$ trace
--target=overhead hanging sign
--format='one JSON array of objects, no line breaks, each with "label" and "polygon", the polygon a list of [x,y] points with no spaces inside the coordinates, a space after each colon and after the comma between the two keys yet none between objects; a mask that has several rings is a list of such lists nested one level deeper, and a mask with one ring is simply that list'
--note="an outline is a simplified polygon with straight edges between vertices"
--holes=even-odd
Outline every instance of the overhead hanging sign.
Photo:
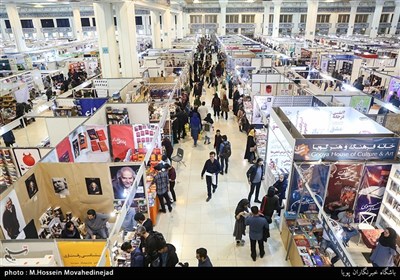
[{"label": "overhead hanging sign", "polygon": [[313,161],[322,159],[330,161],[343,160],[392,160],[396,157],[399,146],[399,142],[400,138],[368,138],[360,139],[356,138],[340,139],[296,139],[294,159],[296,161]]}]

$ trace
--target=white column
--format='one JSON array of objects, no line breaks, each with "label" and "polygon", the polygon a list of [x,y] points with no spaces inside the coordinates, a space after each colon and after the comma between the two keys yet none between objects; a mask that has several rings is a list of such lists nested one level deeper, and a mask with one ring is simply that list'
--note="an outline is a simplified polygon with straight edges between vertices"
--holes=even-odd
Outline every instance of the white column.
[{"label": "white column", "polygon": [[395,35],[397,29],[398,21],[399,23],[400,11],[400,0],[396,0],[395,3],[395,8],[393,17],[390,30],[389,33],[391,35]]},{"label": "white column", "polygon": [[[400,59],[398,59],[397,58],[395,69],[394,72],[394,74],[392,75],[396,76],[400,76]],[[398,55],[397,57],[399,58],[400,56],[400,50],[398,51]]]},{"label": "white column", "polygon": [[143,33],[144,35],[148,35],[150,34],[149,25],[149,17],[146,13],[146,15],[141,15],[143,28]]},{"label": "white column", "polygon": [[178,39],[182,39],[184,37],[183,32],[184,25],[183,24],[183,13],[181,10],[178,14],[177,21],[177,37]]},{"label": "white column", "polygon": [[[73,34],[75,39],[79,41],[83,40],[83,31],[81,22],[81,18],[80,9],[78,5],[73,5]],[[97,24],[97,19],[96,21],[96,26]]]},{"label": "white column", "polygon": [[129,2],[115,3],[115,8],[119,38],[119,50],[120,56],[122,77],[139,77],[139,69],[137,49],[137,40],[135,16],[135,6],[134,2],[130,1]]},{"label": "white column", "polygon": [[177,36],[176,31],[176,23],[175,25],[176,14],[172,14],[171,12],[171,18],[170,16],[171,22],[171,45],[174,40],[175,40]]},{"label": "white column", "polygon": [[119,78],[120,74],[119,71],[119,67],[118,52],[115,35],[115,29],[113,17],[114,17],[113,11],[111,3],[93,3],[94,12],[96,23],[96,28],[98,39],[100,57],[102,68],[102,73],[104,78]]},{"label": "white column", "polygon": [[45,39],[43,32],[41,30],[42,26],[41,28],[41,23],[40,18],[34,17],[36,18],[32,18],[33,25],[36,30],[36,35],[38,40],[42,40]]},{"label": "white column", "polygon": [[171,13],[170,9],[166,9],[163,13],[162,15],[163,37],[163,48],[171,48],[171,42],[173,39],[172,34],[173,29],[172,24]]},{"label": "white column", "polygon": [[218,34],[222,36],[226,35],[226,8],[228,4],[228,0],[220,0],[219,3],[220,7],[220,11],[218,24],[219,24],[218,30]]},{"label": "white column", "polygon": [[257,37],[262,34],[263,20],[262,21],[263,14],[261,13],[256,13],[255,16],[255,25],[256,25],[255,29],[254,36]]},{"label": "white column", "polygon": [[336,25],[338,22],[338,13],[332,13],[330,17],[330,22],[329,20],[330,26],[328,33],[330,35],[335,35],[336,33],[336,29],[337,29]]},{"label": "white column", "polygon": [[273,26],[272,37],[279,37],[279,32],[280,16],[282,1],[283,0],[275,0],[273,1],[274,11]]},{"label": "white column", "polygon": [[293,27],[292,31],[292,35],[295,34],[299,34],[300,32],[299,27],[301,16],[301,14],[299,13],[294,13],[292,19]]},{"label": "white column", "polygon": [[186,37],[188,33],[189,34],[188,20],[189,16],[188,14],[184,13],[182,13],[182,36],[185,37]]},{"label": "white column", "polygon": [[161,34],[160,17],[160,13],[157,11],[150,10],[151,22],[152,41],[153,41],[152,47],[157,49],[161,48]]},{"label": "white column", "polygon": [[376,0],[375,10],[373,16],[371,29],[370,34],[370,38],[375,38],[377,37],[380,20],[385,0]]},{"label": "white column", "polygon": [[17,8],[15,4],[7,4],[6,7],[8,18],[9,19],[12,30],[14,37],[14,39],[16,43],[17,51],[20,52],[26,51],[27,49],[20,19]]},{"label": "white column", "polygon": [[318,9],[318,0],[307,0],[308,8],[307,13],[307,17],[305,33],[305,38],[312,41],[314,40],[315,34],[316,25]]},{"label": "white column", "polygon": [[355,20],[357,12],[358,5],[360,4],[360,1],[358,0],[354,1],[350,1],[351,9],[349,20],[349,23],[347,32],[347,36],[352,36],[354,31]]},{"label": "white column", "polygon": [[2,36],[2,40],[10,40],[10,37],[8,33],[7,34],[5,29],[6,29],[5,21],[4,19],[0,19],[0,27]]},{"label": "white column", "polygon": [[271,3],[266,1],[263,1],[264,11],[263,28],[263,35],[268,35],[269,31],[269,21],[270,11]]},{"label": "white column", "polygon": [[[238,23],[241,24],[242,22],[242,14],[239,14]],[[241,34],[242,32],[241,33],[242,29],[243,28],[238,28],[238,34]]]}]

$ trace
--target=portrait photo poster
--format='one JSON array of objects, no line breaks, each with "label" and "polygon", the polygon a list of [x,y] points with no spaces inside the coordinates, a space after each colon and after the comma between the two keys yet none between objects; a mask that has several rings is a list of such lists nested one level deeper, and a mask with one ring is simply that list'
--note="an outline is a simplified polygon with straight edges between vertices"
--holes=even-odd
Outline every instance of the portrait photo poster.
[{"label": "portrait photo poster", "polygon": [[21,176],[23,175],[37,163],[41,158],[40,150],[37,148],[13,148],[14,157],[19,171]]},{"label": "portrait photo poster", "polygon": [[87,189],[88,194],[91,195],[102,195],[102,189],[101,185],[100,178],[85,178],[85,182]]},{"label": "portrait photo poster", "polygon": [[[11,192],[0,201],[0,205],[2,205],[1,210],[1,226],[5,239],[25,239],[25,234],[23,230],[26,225],[26,223],[24,219],[19,201],[16,194],[15,190],[12,190]],[[14,224],[17,229],[19,233],[17,237],[15,238],[11,238],[7,233],[6,226],[7,228],[7,221],[5,221],[4,217],[6,206],[6,204],[10,197],[11,201],[12,199],[13,209],[12,207],[13,211],[15,208],[16,218],[19,224]]]},{"label": "portrait photo poster", "polygon": [[38,187],[35,176],[33,173],[32,175],[28,177],[25,181],[25,183],[28,195],[30,199],[38,192]]}]

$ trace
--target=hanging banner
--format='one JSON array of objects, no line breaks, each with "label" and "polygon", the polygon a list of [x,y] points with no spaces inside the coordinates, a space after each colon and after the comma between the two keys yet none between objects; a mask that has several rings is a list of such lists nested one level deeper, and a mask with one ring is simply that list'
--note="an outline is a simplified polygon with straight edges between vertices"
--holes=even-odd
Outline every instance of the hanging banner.
[{"label": "hanging banner", "polygon": [[332,164],[331,167],[330,175],[327,192],[324,204],[324,208],[325,212],[331,214],[335,212],[344,211],[348,209],[353,209],[357,192],[359,185],[361,177],[361,173],[363,168],[363,164]]},{"label": "hanging banner", "polygon": [[350,102],[350,107],[352,107],[364,114],[367,114],[369,110],[371,105],[372,97],[370,96],[352,96]]},{"label": "hanging banner", "polygon": [[69,138],[67,135],[56,147],[56,149],[59,163],[60,162],[74,162],[74,158],[71,147],[71,144],[69,140]]},{"label": "hanging banner", "polygon": [[[102,252],[106,244],[106,241],[58,241],[57,243],[64,266],[69,267],[67,266],[73,267],[77,266],[81,267],[86,266],[95,267],[100,259]],[[106,267],[110,266],[109,256],[107,252],[106,261]]]},{"label": "hanging banner", "polygon": [[97,109],[101,107],[106,101],[107,103],[108,98],[82,98],[77,100],[77,103],[78,101],[80,106],[79,115],[82,116],[90,116],[94,113],[95,113]]},{"label": "hanging banner", "polygon": [[400,138],[365,138],[361,139],[359,138],[337,139],[313,139],[307,138],[309,139],[296,139],[294,159],[296,161],[315,161],[321,159],[333,161],[342,160],[390,160],[395,159],[398,151]]},{"label": "hanging banner", "polygon": [[112,157],[114,161],[118,158],[122,162],[125,158],[129,149],[135,150],[135,147],[133,133],[133,129],[132,125],[109,125],[110,135],[110,141],[111,145]]},{"label": "hanging banner", "polygon": [[358,213],[363,212],[369,212],[373,213],[378,214],[382,201],[386,186],[389,176],[391,168],[391,165],[381,165],[365,166],[363,174],[361,181],[355,208],[355,219],[358,223]]}]

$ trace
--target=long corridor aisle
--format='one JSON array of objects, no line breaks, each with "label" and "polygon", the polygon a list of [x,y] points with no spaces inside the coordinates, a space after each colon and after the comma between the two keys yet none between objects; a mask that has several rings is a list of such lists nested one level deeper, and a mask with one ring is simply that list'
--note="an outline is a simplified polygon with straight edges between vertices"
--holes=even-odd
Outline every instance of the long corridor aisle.
[{"label": "long corridor aisle", "polygon": [[[229,112],[228,119],[214,119],[215,130],[220,129],[222,135],[226,134],[232,146],[232,155],[229,160],[228,174],[218,175],[218,187],[211,200],[206,203],[207,193],[206,182],[200,176],[204,163],[209,157],[209,152],[213,150],[214,137],[209,145],[204,144],[203,139],[199,139],[197,147],[193,147],[193,141],[190,136],[174,146],[174,154],[179,146],[185,151],[184,160],[186,167],[181,163],[177,169],[177,182],[175,189],[177,196],[177,202],[173,204],[173,212],[159,213],[156,224],[155,229],[163,233],[167,241],[176,247],[178,256],[181,262],[188,262],[190,266],[197,266],[196,249],[200,247],[205,247],[214,266],[290,266],[290,261],[285,261],[286,251],[282,244],[279,231],[273,222],[270,226],[271,236],[265,244],[265,257],[260,259],[257,244],[257,261],[253,261],[250,256],[250,244],[248,234],[244,237],[246,241],[244,246],[237,247],[233,236],[235,207],[242,198],[247,198],[249,187],[245,174],[250,165],[243,157],[246,144],[246,134],[239,131],[233,112]],[[207,89],[207,94],[201,98],[205,101],[210,113],[212,113],[211,105],[212,93],[211,89]],[[260,193],[260,200],[265,193],[263,188]],[[191,102],[194,96],[190,96]],[[173,164],[176,169],[176,163]],[[232,100],[228,101],[232,104]]]}]

